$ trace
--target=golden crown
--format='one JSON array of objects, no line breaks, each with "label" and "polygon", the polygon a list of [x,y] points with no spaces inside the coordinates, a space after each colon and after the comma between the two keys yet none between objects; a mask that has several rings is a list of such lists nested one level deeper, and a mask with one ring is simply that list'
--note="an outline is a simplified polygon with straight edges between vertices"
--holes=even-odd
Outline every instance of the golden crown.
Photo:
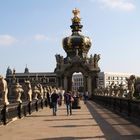
[{"label": "golden crown", "polygon": [[74,17],[79,17],[80,13],[80,10],[76,8],[72,11],[74,15]]},{"label": "golden crown", "polygon": [[80,22],[81,21],[80,14],[80,10],[76,8],[72,11],[74,15],[74,16],[72,20],[74,22]]}]

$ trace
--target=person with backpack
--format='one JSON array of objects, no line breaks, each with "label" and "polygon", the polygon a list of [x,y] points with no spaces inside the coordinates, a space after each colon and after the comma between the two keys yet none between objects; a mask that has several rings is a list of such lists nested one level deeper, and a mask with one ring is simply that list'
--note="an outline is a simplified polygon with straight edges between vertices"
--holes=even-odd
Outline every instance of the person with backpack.
[{"label": "person with backpack", "polygon": [[66,105],[67,112],[67,116],[70,115],[72,115],[72,102],[73,98],[70,91],[69,91],[65,93],[64,94],[64,102]]}]

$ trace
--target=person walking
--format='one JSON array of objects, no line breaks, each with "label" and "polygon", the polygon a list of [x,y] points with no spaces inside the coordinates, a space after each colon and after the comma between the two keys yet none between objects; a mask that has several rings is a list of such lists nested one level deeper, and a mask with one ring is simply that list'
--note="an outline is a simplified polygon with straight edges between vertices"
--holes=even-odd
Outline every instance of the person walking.
[{"label": "person walking", "polygon": [[89,94],[87,90],[84,94],[84,103],[86,104],[87,101],[89,97]]},{"label": "person walking", "polygon": [[57,104],[59,96],[57,93],[57,90],[55,88],[54,91],[51,96],[51,101],[53,112],[53,116],[56,116],[57,108]]},{"label": "person walking", "polygon": [[62,104],[62,94],[60,89],[58,87],[58,94],[59,98],[58,101],[58,105],[61,106]]},{"label": "person walking", "polygon": [[66,105],[67,112],[67,116],[70,115],[72,115],[72,102],[73,98],[70,91],[69,91],[65,93],[64,94],[64,102]]}]

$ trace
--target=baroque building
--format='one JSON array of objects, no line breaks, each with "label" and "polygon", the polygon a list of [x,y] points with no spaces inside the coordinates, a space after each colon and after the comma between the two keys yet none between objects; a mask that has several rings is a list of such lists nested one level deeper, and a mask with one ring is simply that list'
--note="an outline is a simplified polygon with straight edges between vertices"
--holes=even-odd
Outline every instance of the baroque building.
[{"label": "baroque building", "polygon": [[86,36],[85,36],[81,33],[82,31],[83,25],[81,24],[80,11],[77,9],[75,9],[71,12],[73,12],[74,16],[72,19],[72,25],[70,26],[72,33],[70,36],[64,38],[62,43],[63,45],[63,49],[64,49],[66,53],[66,57],[65,58],[59,54],[55,56],[57,57],[56,58],[57,64],[55,70],[57,81],[58,86],[62,87],[66,90],[72,90],[72,76],[75,72],[77,73],[81,72],[83,76],[83,83],[84,91],[88,91],[90,94],[93,93],[94,89],[97,88],[98,74],[100,71],[100,69],[98,65],[98,61],[100,60],[100,55],[98,54],[90,55],[90,57],[88,57],[88,53],[90,48],[91,48],[92,42],[90,38]]},{"label": "baroque building", "polygon": [[100,69],[98,65],[98,61],[100,60],[100,55],[98,54],[90,55],[90,57],[88,57],[88,53],[90,48],[91,48],[92,42],[90,38],[86,36],[85,36],[81,33],[82,31],[83,25],[81,24],[80,11],[77,9],[72,10],[74,16],[72,19],[72,25],[70,26],[72,33],[70,36],[64,38],[62,42],[63,46],[63,50],[64,49],[66,53],[66,57],[65,58],[59,54],[55,55],[56,59],[56,67],[54,71],[55,72],[47,73],[49,72],[41,73],[40,72],[34,73],[30,72],[28,68],[26,66],[24,73],[17,73],[14,69],[13,71],[8,67],[7,71],[6,78],[8,85],[12,87],[16,82],[20,83],[22,85],[26,80],[30,81],[32,86],[33,86],[38,83],[42,84],[43,87],[48,86],[52,86],[61,87],[65,89],[66,91],[68,90],[72,90],[72,77],[73,73],[77,72],[81,72],[83,76],[83,85],[84,91],[89,91],[89,93],[92,93],[97,86],[98,79],[98,75],[100,71]]}]

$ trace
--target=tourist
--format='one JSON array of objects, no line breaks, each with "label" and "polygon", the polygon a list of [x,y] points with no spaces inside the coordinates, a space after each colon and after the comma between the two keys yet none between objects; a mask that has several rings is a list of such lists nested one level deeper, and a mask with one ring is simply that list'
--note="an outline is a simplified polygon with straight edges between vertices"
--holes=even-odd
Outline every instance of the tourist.
[{"label": "tourist", "polygon": [[57,108],[57,103],[59,96],[57,93],[57,90],[55,88],[54,91],[51,96],[51,102],[53,111],[53,115],[56,116]]},{"label": "tourist", "polygon": [[84,103],[86,104],[87,101],[89,97],[89,94],[87,90],[84,94]]},{"label": "tourist", "polygon": [[74,100],[72,96],[70,91],[65,93],[64,94],[64,102],[66,105],[67,112],[67,116],[70,115],[72,115],[72,101]]},{"label": "tourist", "polygon": [[58,101],[58,105],[61,106],[62,104],[62,93],[60,89],[58,87],[58,94],[59,96]]}]

